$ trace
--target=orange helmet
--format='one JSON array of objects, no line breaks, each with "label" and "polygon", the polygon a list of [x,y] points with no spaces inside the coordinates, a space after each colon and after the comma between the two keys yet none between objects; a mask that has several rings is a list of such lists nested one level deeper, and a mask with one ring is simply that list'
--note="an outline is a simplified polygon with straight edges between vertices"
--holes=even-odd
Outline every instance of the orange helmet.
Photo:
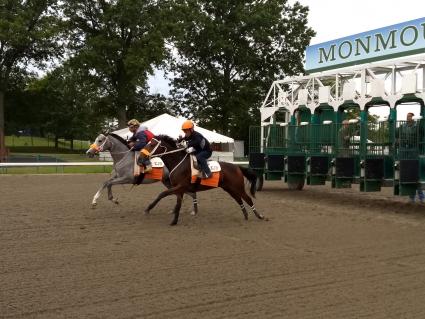
[{"label": "orange helmet", "polygon": [[194,127],[194,125],[192,121],[191,120],[187,120],[183,122],[182,126],[182,130],[191,129],[195,128]]}]

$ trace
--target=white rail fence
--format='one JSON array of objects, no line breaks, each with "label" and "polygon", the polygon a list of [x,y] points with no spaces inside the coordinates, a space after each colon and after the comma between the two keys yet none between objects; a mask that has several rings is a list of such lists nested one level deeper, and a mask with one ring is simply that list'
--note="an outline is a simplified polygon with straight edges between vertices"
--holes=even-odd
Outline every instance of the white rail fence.
[{"label": "white rail fence", "polygon": [[[113,165],[113,162],[104,161],[106,162],[61,162],[43,163],[39,162],[27,163],[14,163],[10,162],[0,163],[0,173],[7,174],[7,168],[29,167],[33,167],[37,168],[44,167],[56,167],[56,172],[58,172],[58,168],[60,169],[59,172],[64,172],[64,167],[75,166],[104,166],[104,172],[106,172],[106,167]],[[244,162],[229,162],[238,165],[248,165],[248,161]]]},{"label": "white rail fence", "polygon": [[56,172],[64,173],[64,167],[77,166],[104,166],[104,172],[106,172],[106,167],[113,165],[113,162],[108,162],[55,162],[47,163],[43,162],[21,163],[16,163],[10,162],[0,163],[0,172],[7,175],[7,169],[9,168],[30,167],[37,168],[37,173],[39,168],[44,167],[56,167]]}]

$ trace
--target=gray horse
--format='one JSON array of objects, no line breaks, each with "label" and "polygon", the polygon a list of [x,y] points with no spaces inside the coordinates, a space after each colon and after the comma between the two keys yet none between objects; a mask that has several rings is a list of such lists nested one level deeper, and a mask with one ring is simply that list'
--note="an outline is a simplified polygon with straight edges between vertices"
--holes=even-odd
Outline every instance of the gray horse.
[{"label": "gray horse", "polygon": [[[92,201],[92,208],[95,208],[97,204],[97,200],[104,188],[108,188],[108,199],[117,204],[119,203],[117,199],[113,197],[112,190],[112,185],[125,184],[134,184],[134,152],[130,150],[125,140],[121,137],[112,133],[107,135],[101,134],[97,137],[95,141],[86,152],[89,157],[93,157],[97,153],[105,151],[109,151],[113,160],[113,170],[111,174],[111,178],[105,182],[103,184],[95,194]],[[162,182],[167,188],[171,187],[168,169],[164,166]],[[186,193],[193,198],[193,208],[192,215],[196,215],[198,211],[196,193]],[[144,178],[141,184],[149,184],[159,181]]]}]

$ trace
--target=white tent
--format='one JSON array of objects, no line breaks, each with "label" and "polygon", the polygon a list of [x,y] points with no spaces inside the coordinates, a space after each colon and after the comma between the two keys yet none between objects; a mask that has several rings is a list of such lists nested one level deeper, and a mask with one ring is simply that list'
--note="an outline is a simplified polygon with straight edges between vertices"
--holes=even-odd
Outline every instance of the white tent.
[{"label": "white tent", "polygon": [[[187,119],[183,118],[177,118],[165,113],[161,115],[140,124],[145,126],[155,135],[164,134],[176,139],[184,133],[181,129],[182,123]],[[212,131],[200,127],[195,124],[195,130],[202,134],[210,143],[217,143],[230,144],[232,145],[226,149],[230,150],[226,152],[220,152],[214,151],[211,159],[217,159],[227,161],[233,161],[233,151],[233,147],[234,139]],[[112,132],[126,139],[129,139],[133,134],[126,128]]]},{"label": "white tent", "polygon": [[[181,129],[182,123],[187,119],[183,118],[177,118],[165,113],[161,115],[140,124],[147,127],[153,134],[157,135],[164,134],[168,135],[173,138],[177,138],[181,135],[183,135],[183,131]],[[200,127],[195,124],[195,130],[202,134],[210,143],[234,143],[234,139],[209,130]],[[127,129],[129,128],[125,128],[114,132],[114,133],[119,135],[125,139],[130,138],[133,134]]]}]

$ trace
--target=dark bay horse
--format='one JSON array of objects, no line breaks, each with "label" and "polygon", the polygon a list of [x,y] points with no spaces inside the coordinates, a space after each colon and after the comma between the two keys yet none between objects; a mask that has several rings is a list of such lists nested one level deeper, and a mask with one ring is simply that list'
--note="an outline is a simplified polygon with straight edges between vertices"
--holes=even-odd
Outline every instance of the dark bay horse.
[{"label": "dark bay horse", "polygon": [[[112,157],[114,163],[111,178],[104,182],[94,196],[92,202],[92,208],[96,207],[98,199],[103,189],[107,187],[108,193],[108,199],[117,204],[118,204],[118,199],[113,197],[111,186],[115,185],[124,184],[134,184],[134,152],[131,151],[124,139],[116,134],[111,133],[106,135],[101,134],[96,138],[94,143],[90,147],[90,149],[86,152],[88,156],[92,157],[96,154],[102,151],[109,151]],[[171,188],[168,169],[164,167],[162,183],[168,188]],[[196,193],[187,193],[193,199],[193,208],[192,215],[196,215],[198,211]],[[144,178],[141,184],[149,184],[157,182],[157,180]]]},{"label": "dark bay horse", "polygon": [[[170,225],[177,225],[184,192],[198,192],[215,188],[208,186],[201,185],[198,183],[191,183],[191,160],[189,154],[186,153],[184,148],[179,148],[175,140],[166,135],[159,135],[152,139],[141,152],[143,156],[154,157],[159,155],[170,172],[169,176],[171,188],[162,192],[158,196],[148,207],[144,213],[149,213],[161,199],[172,194],[177,195],[177,202],[174,211],[174,217]],[[250,196],[245,192],[244,177],[250,182],[250,194],[255,197],[257,175],[252,170],[240,166],[225,162],[219,162],[221,167],[219,182],[219,186],[232,196],[241,208],[245,219],[248,219],[248,214],[243,202],[244,201],[249,205],[257,218],[264,219],[264,216],[258,213]]]}]

